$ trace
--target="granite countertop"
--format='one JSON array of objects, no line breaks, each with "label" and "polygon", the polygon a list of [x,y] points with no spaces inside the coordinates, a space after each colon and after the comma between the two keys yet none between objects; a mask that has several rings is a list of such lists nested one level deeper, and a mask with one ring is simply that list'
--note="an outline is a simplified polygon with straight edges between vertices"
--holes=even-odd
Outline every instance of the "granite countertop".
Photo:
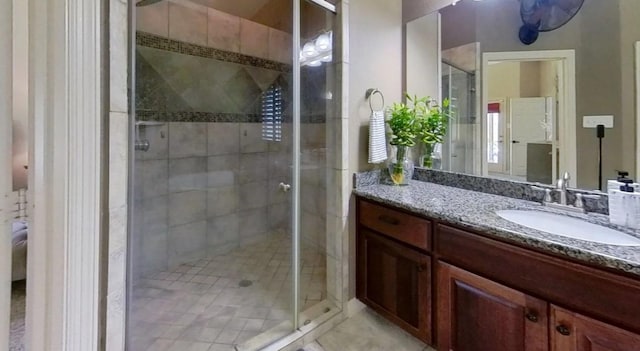
[{"label": "granite countertop", "polygon": [[403,209],[448,223],[458,225],[527,246],[570,257],[589,263],[614,269],[640,276],[640,246],[620,246],[596,243],[554,235],[519,225],[499,217],[495,212],[500,210],[519,209],[534,210],[563,214],[623,231],[640,238],[640,231],[634,231],[609,224],[608,216],[597,214],[584,214],[567,212],[543,206],[539,203],[467,190],[420,181],[410,181],[410,185],[401,187],[382,184],[365,186],[354,189],[354,193],[359,196]]}]

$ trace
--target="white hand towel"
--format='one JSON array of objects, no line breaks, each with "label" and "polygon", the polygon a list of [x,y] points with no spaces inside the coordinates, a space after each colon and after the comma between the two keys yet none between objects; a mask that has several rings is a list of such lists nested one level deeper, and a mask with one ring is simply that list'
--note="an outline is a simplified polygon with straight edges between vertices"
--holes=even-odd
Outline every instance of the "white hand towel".
[{"label": "white hand towel", "polygon": [[370,118],[369,135],[369,155],[368,162],[374,164],[384,162],[387,158],[385,129],[384,112],[382,111],[373,111]]},{"label": "white hand towel", "polygon": [[14,232],[14,233],[20,230],[27,228],[27,223],[23,221],[16,221],[12,223],[12,232]]}]

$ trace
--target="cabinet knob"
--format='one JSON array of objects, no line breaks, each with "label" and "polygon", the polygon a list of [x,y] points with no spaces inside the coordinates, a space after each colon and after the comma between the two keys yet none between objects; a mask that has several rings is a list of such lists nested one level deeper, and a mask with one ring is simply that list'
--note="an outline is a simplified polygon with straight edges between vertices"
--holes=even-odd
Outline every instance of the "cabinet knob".
[{"label": "cabinet knob", "polygon": [[557,327],[556,325],[556,330],[561,334],[565,336],[569,336],[571,334],[570,330],[567,326],[563,325],[558,325]]},{"label": "cabinet knob", "polygon": [[538,316],[536,312],[527,312],[525,316],[529,321],[534,322],[538,322]]},{"label": "cabinet knob", "polygon": [[418,272],[422,272],[425,271],[426,267],[426,265],[425,264],[421,264],[417,266],[417,270]]}]

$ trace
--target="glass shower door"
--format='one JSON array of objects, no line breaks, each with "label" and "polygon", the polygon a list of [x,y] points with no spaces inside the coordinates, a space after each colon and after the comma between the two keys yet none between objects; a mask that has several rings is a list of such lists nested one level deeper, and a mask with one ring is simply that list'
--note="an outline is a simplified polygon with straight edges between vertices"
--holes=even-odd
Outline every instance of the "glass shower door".
[{"label": "glass shower door", "polygon": [[[299,313],[327,300],[326,215],[327,129],[334,110],[331,96],[337,75],[331,57],[333,14],[311,2],[292,0],[287,11],[266,11],[277,2],[268,1],[252,12],[227,2],[206,6],[200,1],[142,1],[131,7],[136,20],[132,36],[132,111],[136,111],[132,126],[131,176],[134,181],[131,193],[128,278],[127,349],[137,351],[157,348],[224,347],[243,345],[248,349],[258,349],[291,333],[299,326]],[[316,55],[294,63],[295,33],[301,33],[301,45],[311,41],[317,46]],[[265,16],[248,15],[264,11]]]},{"label": "glass shower door", "polygon": [[476,121],[475,110],[475,103],[476,99],[475,88],[475,74],[463,70],[443,62],[442,65],[442,92],[443,99],[450,99],[450,104],[449,113],[450,117],[447,136],[443,144],[443,169],[455,172],[466,173],[473,173],[474,161],[474,134]]},{"label": "glass shower door", "polygon": [[207,7],[196,1],[144,1],[131,8],[137,21],[132,34],[133,78],[132,109],[135,113],[132,137],[136,147],[131,159],[134,180],[129,248],[129,286],[127,326],[127,348],[134,351],[160,348],[233,347],[237,345],[263,346],[293,332],[292,285],[294,281],[292,223],[293,142],[292,10],[259,20],[250,18],[249,11],[228,3]]},{"label": "glass shower door", "polygon": [[334,188],[329,185],[330,176],[326,176],[334,170],[329,164],[329,153],[337,149],[328,142],[335,130],[335,125],[339,120],[335,114],[338,110],[333,95],[339,82],[337,66],[334,56],[336,16],[334,12],[310,1],[301,1],[300,24],[300,92],[299,197],[299,228],[298,233],[299,261],[298,320],[297,327],[301,327],[328,309],[335,309],[328,301],[332,299],[328,291],[328,286],[336,286],[327,279],[337,279],[336,275],[327,273],[330,268],[335,272],[336,265],[335,252],[330,252],[330,244],[335,242],[335,233],[327,231],[328,197]]}]

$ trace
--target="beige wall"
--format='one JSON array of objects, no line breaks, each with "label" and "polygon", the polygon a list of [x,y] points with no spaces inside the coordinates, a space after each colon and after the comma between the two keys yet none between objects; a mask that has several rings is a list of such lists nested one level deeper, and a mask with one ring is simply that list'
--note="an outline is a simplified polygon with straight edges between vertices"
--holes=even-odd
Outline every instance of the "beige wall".
[{"label": "beige wall", "polygon": [[349,129],[350,171],[355,172],[375,168],[367,163],[368,151],[368,130],[370,111],[369,105],[365,97],[366,90],[370,88],[377,88],[384,94],[386,105],[401,101],[402,61],[402,26],[401,1],[375,0],[353,0],[348,3],[350,7],[349,26]]},{"label": "beige wall", "polygon": [[635,148],[637,140],[636,132],[638,127],[637,122],[640,116],[636,116],[636,111],[635,107],[640,101],[636,101],[636,96],[640,96],[640,92],[636,92],[635,85],[635,63],[634,43],[640,40],[640,26],[637,21],[640,19],[640,1],[634,0],[621,0],[620,7],[620,24],[622,28],[620,36],[621,62],[620,66],[621,72],[621,81],[622,85],[621,94],[622,119],[617,119],[618,126],[622,131],[622,147],[621,152],[624,156],[621,161],[622,167],[627,170],[637,179],[640,175],[636,174],[637,165],[635,165]]},{"label": "beige wall", "polygon": [[[11,206],[9,198],[12,186],[11,182],[12,174],[10,170],[11,161],[11,137],[12,77],[11,63],[13,58],[11,46],[12,38],[12,4],[10,0],[0,1],[3,9],[0,13],[0,47],[9,49],[0,52],[0,210],[0,225],[4,233],[8,233],[10,226],[10,217],[6,210]],[[0,310],[4,312],[0,319],[0,340],[6,343],[9,339],[10,324],[8,312],[11,308],[11,245],[5,234],[0,242]]]},{"label": "beige wall", "polygon": [[27,188],[27,170],[23,167],[28,164],[28,50],[28,9],[27,2],[23,1],[14,1],[13,34],[14,32],[13,49],[14,58],[13,65],[13,73],[14,77],[13,82],[13,189]]},{"label": "beige wall", "polygon": [[[373,169],[375,166],[367,164],[368,150],[368,130],[370,109],[364,95],[368,88],[376,88],[382,91],[387,106],[401,100],[403,55],[402,50],[402,0],[350,0],[348,19],[348,59],[344,69],[348,79],[347,95],[348,119],[348,160],[350,173]],[[351,201],[350,211],[349,262],[349,298],[355,297],[355,210],[354,201]]]},{"label": "beige wall", "polygon": [[534,61],[529,62],[520,62],[520,97],[540,97],[540,62]]},{"label": "beige wall", "polygon": [[487,74],[489,85],[488,100],[494,100],[503,98],[534,97],[555,97],[555,77],[554,61],[532,61],[530,62],[504,62],[497,64],[490,64]]},{"label": "beige wall", "polygon": [[412,95],[425,96],[429,96],[440,101],[441,93],[441,80],[433,76],[433,72],[437,72],[439,68],[440,62],[439,14],[433,13],[410,22],[406,24],[405,61],[405,67],[412,73],[406,76],[406,86],[403,90]]},{"label": "beige wall", "polygon": [[520,97],[520,64],[516,62],[506,62],[504,63],[490,65],[487,73],[488,81],[490,82],[489,87],[488,100],[505,99],[511,97]]}]

